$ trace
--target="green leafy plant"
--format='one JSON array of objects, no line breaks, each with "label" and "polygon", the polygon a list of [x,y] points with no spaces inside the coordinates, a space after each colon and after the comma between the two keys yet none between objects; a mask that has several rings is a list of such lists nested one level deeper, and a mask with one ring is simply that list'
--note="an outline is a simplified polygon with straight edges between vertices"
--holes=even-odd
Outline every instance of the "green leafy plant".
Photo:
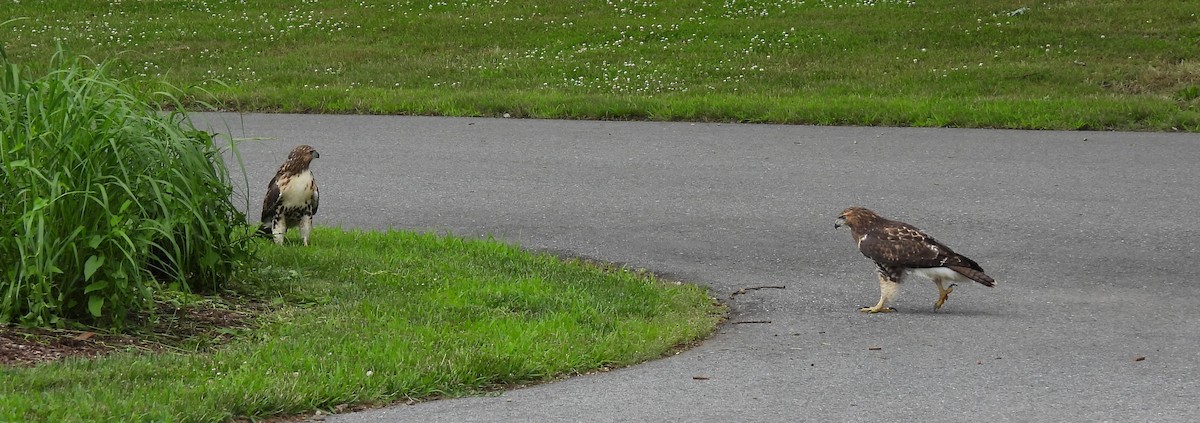
[{"label": "green leafy plant", "polygon": [[45,75],[35,79],[0,49],[0,227],[0,254],[4,271],[0,284],[0,321],[42,326],[63,326],[67,318],[100,319],[119,326],[128,312],[148,307],[152,290],[162,282],[184,289],[212,290],[219,287],[248,253],[248,245],[238,236],[246,221],[230,200],[232,191],[223,158],[211,135],[195,129],[183,112],[164,113],[152,104],[175,101],[167,91],[148,94],[106,74],[110,61],[96,65],[58,49]]}]

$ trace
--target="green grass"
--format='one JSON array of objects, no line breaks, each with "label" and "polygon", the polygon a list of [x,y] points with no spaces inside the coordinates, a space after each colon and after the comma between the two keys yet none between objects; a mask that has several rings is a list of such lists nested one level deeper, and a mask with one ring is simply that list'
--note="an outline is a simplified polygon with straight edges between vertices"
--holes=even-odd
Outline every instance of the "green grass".
[{"label": "green grass", "polygon": [[1200,130],[1200,29],[1193,0],[1138,2],[1093,0],[1052,2],[925,0],[637,0],[571,1],[459,0],[443,2],[352,0],[233,2],[167,1],[143,2],[82,2],[62,0],[6,4],[1,19],[23,17],[0,29],[9,52],[27,62],[40,62],[59,40],[76,51],[98,57],[119,55],[124,73],[144,79],[163,78],[175,85],[209,88],[229,109],[299,112],[348,112],[607,119],[707,120],[796,123],[1077,129]]},{"label": "green grass", "polygon": [[316,228],[312,247],[266,245],[261,252],[263,263],[238,280],[265,298],[281,304],[252,335],[205,354],[149,354],[121,353],[97,360],[73,360],[28,368],[0,368],[0,421],[211,421],[336,409],[339,405],[371,404],[469,394],[514,384],[534,382],[652,359],[711,333],[722,312],[700,287],[664,281],[624,269],[529,253],[498,242],[402,232],[369,232]]}]

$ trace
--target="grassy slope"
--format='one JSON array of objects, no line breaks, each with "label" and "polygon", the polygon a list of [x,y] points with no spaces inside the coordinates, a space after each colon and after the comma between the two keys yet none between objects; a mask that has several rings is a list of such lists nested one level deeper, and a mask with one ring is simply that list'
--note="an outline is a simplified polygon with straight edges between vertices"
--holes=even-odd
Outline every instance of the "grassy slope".
[{"label": "grassy slope", "polygon": [[[3,30],[9,51],[26,62],[46,55],[56,38],[81,52],[104,57],[121,51],[129,75],[162,76],[179,85],[202,84],[233,108],[249,110],[533,116],[561,118],[704,119],[767,122],[1045,128],[1200,129],[1200,27],[1194,5],[1187,0],[1147,2],[1103,1],[1042,2],[929,0],[925,1],[801,0],[557,1],[461,0],[448,2],[347,0],[295,2],[101,2],[47,1],[5,5],[6,15],[28,17]],[[211,77],[227,82],[227,86],[201,82]]]},{"label": "grassy slope", "polygon": [[75,360],[26,369],[0,369],[0,421],[217,421],[234,417],[302,413],[317,408],[331,410],[342,404],[378,404],[404,399],[456,395],[642,361],[703,336],[714,328],[720,312],[701,288],[665,282],[619,269],[604,269],[543,255],[532,255],[501,243],[398,232],[376,233],[317,228],[313,248],[268,246],[262,251],[267,268],[246,276],[248,281],[267,282],[266,295],[282,298],[284,305],[252,339],[244,339],[210,353],[185,355],[120,354],[97,360]]}]

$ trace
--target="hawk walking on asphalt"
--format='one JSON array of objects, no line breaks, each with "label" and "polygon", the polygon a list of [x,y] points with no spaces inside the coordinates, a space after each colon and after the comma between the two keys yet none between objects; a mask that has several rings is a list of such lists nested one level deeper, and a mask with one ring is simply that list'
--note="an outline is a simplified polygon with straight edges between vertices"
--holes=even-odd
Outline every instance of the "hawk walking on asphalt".
[{"label": "hawk walking on asphalt", "polygon": [[895,311],[887,305],[899,289],[899,285],[908,274],[916,274],[932,280],[936,284],[939,294],[934,306],[936,311],[941,308],[958,282],[975,281],[987,287],[995,287],[995,281],[974,261],[953,251],[913,226],[905,223],[884,218],[868,209],[860,207],[850,207],[843,211],[835,223],[835,229],[841,226],[848,226],[862,254],[874,261],[877,267],[881,296],[879,302],[874,307],[862,307],[860,311],[871,313]]},{"label": "hawk walking on asphalt", "polygon": [[299,145],[294,148],[268,184],[262,211],[260,233],[272,236],[276,244],[282,244],[288,228],[298,227],[303,244],[307,247],[312,226],[312,217],[317,213],[319,196],[317,185],[309,167],[312,160],[319,157],[318,151],[307,145]]}]

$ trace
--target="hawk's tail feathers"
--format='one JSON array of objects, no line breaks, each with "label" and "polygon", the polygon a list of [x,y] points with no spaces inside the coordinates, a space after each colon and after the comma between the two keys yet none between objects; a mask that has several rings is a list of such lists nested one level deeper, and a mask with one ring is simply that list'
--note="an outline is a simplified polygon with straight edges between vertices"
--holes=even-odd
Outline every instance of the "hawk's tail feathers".
[{"label": "hawk's tail feathers", "polygon": [[995,280],[981,271],[967,267],[955,266],[950,266],[951,269],[987,287],[995,287]]}]

